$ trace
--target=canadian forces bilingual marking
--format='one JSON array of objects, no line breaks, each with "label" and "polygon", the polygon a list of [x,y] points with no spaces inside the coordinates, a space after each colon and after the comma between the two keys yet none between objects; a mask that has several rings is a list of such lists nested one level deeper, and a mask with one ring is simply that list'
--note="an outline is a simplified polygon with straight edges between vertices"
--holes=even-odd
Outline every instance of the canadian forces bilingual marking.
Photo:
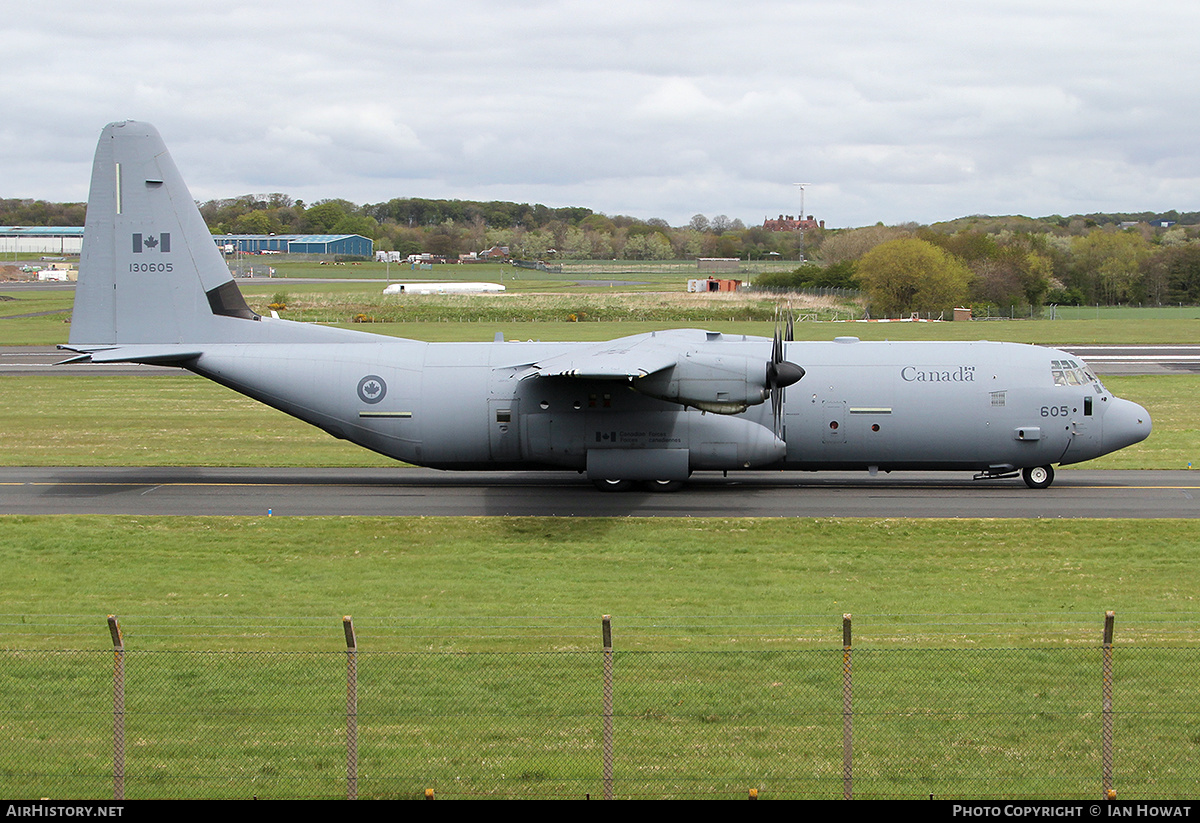
[{"label": "canadian forces bilingual marking", "polygon": [[956,367],[931,368],[925,367],[907,366],[901,369],[900,376],[906,382],[933,383],[947,382],[952,383],[975,383],[975,366],[969,365],[961,365]]},{"label": "canadian forces bilingual marking", "polygon": [[951,807],[952,816],[966,818],[989,817],[1067,818],[1071,817],[1110,818],[1136,817],[1141,818],[1190,818],[1191,805],[1116,803],[1111,803],[1084,805],[1022,804],[993,805],[955,804]]}]

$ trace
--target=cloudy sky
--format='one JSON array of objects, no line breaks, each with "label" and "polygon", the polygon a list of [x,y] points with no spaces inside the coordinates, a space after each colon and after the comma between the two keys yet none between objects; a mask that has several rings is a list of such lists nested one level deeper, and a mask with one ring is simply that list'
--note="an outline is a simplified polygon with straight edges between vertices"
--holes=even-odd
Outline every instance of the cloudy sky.
[{"label": "cloudy sky", "polygon": [[198,200],[280,191],[311,202],[330,197],[365,203],[404,197],[491,199],[580,207],[683,225],[695,214],[726,215],[751,225],[782,213],[799,214],[803,188],[805,210],[834,227],[938,221],[971,214],[1045,215],[1113,211],[1200,210],[1200,96],[1194,71],[1200,61],[1200,2],[1165,0],[1143,6],[1112,0],[828,0],[739,0],[440,0],[202,2],[46,0],[3,4],[6,55],[0,119],[0,196],[83,201],[96,139],[106,122],[136,118],[156,124]]}]

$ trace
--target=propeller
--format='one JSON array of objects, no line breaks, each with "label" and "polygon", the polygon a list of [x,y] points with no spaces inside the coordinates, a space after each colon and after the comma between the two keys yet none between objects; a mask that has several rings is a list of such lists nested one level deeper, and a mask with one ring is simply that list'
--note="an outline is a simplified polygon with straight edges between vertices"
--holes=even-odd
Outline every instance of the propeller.
[{"label": "propeller", "polygon": [[771,396],[773,426],[776,437],[783,440],[782,414],[785,388],[799,381],[805,374],[805,370],[800,366],[784,359],[784,341],[793,342],[794,319],[790,308],[785,311],[777,308],[771,359],[766,367],[766,384]]}]

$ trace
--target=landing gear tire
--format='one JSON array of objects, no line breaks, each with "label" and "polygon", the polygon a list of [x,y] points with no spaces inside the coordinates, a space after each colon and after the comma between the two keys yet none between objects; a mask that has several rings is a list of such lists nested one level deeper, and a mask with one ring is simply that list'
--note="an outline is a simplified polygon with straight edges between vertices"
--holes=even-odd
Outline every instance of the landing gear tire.
[{"label": "landing gear tire", "polygon": [[659,493],[673,492],[679,490],[683,485],[683,481],[677,480],[652,480],[652,481],[642,481],[642,487],[648,491]]},{"label": "landing gear tire", "polygon": [[592,481],[596,488],[602,491],[609,492],[624,492],[632,489],[635,481],[622,479],[598,479]]},{"label": "landing gear tire", "polygon": [[1054,469],[1049,465],[1037,467],[1027,467],[1022,470],[1022,477],[1027,486],[1033,489],[1044,489],[1048,487],[1052,484],[1054,477]]}]

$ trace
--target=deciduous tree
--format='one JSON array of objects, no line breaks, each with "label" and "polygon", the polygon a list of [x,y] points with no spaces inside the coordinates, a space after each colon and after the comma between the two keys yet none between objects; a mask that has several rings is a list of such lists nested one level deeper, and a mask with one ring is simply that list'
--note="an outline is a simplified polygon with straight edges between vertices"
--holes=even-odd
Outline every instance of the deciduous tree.
[{"label": "deciduous tree", "polygon": [[914,238],[903,238],[882,243],[864,255],[858,262],[856,269],[858,277],[870,298],[873,313],[894,316],[917,312],[931,312],[951,310],[967,296],[970,272],[961,261],[933,244]]}]

